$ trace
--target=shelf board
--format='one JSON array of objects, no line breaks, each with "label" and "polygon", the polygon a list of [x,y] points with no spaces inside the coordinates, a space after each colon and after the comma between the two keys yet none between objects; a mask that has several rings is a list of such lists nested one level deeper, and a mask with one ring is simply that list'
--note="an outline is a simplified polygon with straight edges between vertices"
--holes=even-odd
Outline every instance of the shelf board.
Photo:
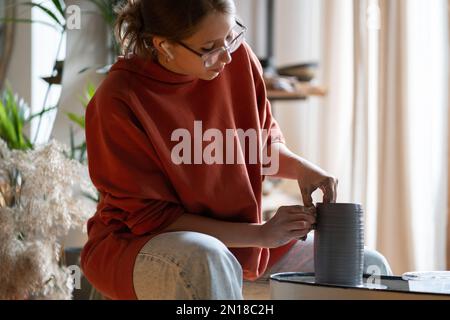
[{"label": "shelf board", "polygon": [[278,90],[269,90],[268,89],[267,94],[269,100],[305,100],[309,97],[306,95],[302,92],[290,92]]},{"label": "shelf board", "polygon": [[289,91],[277,90],[267,89],[267,96],[269,100],[305,100],[313,96],[322,97],[327,96],[327,89],[322,86],[314,85],[307,83],[300,82],[296,84],[296,91]]}]

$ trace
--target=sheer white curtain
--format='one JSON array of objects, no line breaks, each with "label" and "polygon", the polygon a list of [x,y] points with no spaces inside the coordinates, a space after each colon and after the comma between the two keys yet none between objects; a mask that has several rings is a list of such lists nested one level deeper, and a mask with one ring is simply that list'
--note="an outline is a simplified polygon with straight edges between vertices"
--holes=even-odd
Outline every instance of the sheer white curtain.
[{"label": "sheer white curtain", "polygon": [[377,246],[383,250],[398,270],[403,271],[410,269],[421,270],[445,269],[446,243],[447,205],[448,135],[447,131],[448,119],[448,55],[447,4],[445,0],[422,1],[418,0],[379,0],[383,19],[380,42],[380,84],[379,133],[378,215]]},{"label": "sheer white curtain", "polygon": [[[447,224],[447,269],[450,270],[450,209],[450,188],[448,187],[449,192],[448,193],[448,204],[447,209],[448,207]],[[449,35],[448,42],[448,46],[450,52],[450,0],[448,0],[448,37]],[[449,84],[448,91],[449,107],[450,105],[450,63],[449,65],[448,73],[449,77]],[[448,129],[448,133],[449,145],[450,143],[450,129]],[[447,181],[450,181],[450,169],[448,173],[448,177]],[[450,149],[448,153],[448,158],[450,158]],[[450,112],[448,118],[450,124]]]},{"label": "sheer white curtain", "polygon": [[[303,40],[320,50],[322,74],[319,80],[330,88],[326,99],[294,104],[276,104],[276,113],[290,145],[294,151],[315,162],[340,178],[339,202],[353,201],[363,203],[366,213],[366,244],[377,249],[387,256],[397,274],[411,270],[445,269],[447,209],[448,79],[448,20],[446,0],[345,0],[321,1],[303,0],[294,5],[292,1],[280,1],[278,5],[277,58],[279,64],[287,61],[285,50],[300,52],[304,44],[292,49],[293,37],[306,33],[292,27],[294,9],[318,8],[319,29],[314,22],[311,30],[316,36],[296,39],[300,44]],[[297,13],[299,21],[303,13]]]}]

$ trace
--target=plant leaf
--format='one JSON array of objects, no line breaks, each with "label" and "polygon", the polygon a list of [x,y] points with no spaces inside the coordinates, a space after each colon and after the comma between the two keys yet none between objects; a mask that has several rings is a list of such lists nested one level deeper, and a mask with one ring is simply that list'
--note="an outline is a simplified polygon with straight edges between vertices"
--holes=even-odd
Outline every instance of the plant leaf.
[{"label": "plant leaf", "polygon": [[9,108],[11,113],[11,121],[15,130],[15,134],[17,138],[17,143],[21,148],[24,144],[24,140],[22,136],[23,122],[24,121],[20,118],[17,106],[14,102],[14,97],[12,96],[12,92],[8,90],[7,93],[8,98],[7,99],[7,104],[9,104]]},{"label": "plant leaf", "polygon": [[12,148],[16,149],[18,145],[18,140],[15,131],[14,126],[10,119],[8,117],[6,107],[3,102],[4,101],[0,101],[0,134],[3,139],[7,142],[9,147]]},{"label": "plant leaf", "polygon": [[55,107],[52,107],[45,109],[40,112],[36,114],[31,115],[26,121],[25,119],[25,123],[27,123],[32,122],[30,121],[37,117],[42,116],[46,113],[58,108],[58,106],[53,106]]},{"label": "plant leaf", "polygon": [[84,129],[85,127],[85,117],[83,116],[79,116],[73,113],[66,112],[66,114],[69,118],[69,119],[77,124],[82,128]]},{"label": "plant leaf", "polygon": [[26,3],[21,3],[24,5],[38,8],[45,13],[60,26],[64,29],[65,27],[64,23],[60,21],[57,17],[52,11],[45,7],[41,4],[36,3],[32,2],[24,2]]},{"label": "plant leaf", "polygon": [[33,149],[33,146],[31,142],[27,136],[25,135],[23,135],[23,137],[25,141],[26,150],[27,149]]},{"label": "plant leaf", "polygon": [[87,149],[87,145],[85,141],[80,147],[80,154],[79,161],[80,163],[84,163],[86,159],[85,160],[85,156]]},{"label": "plant leaf", "polygon": [[75,157],[75,143],[73,127],[71,125],[70,128],[70,142],[71,150],[70,159],[74,159]]},{"label": "plant leaf", "polygon": [[2,94],[0,100],[0,135],[7,143],[9,148],[14,149],[24,150],[32,148],[32,145],[23,133],[23,128],[26,123],[25,118],[25,113],[28,106],[15,95],[8,85]]},{"label": "plant leaf", "polygon": [[96,88],[93,84],[89,82],[85,91],[84,96],[80,97],[79,99],[83,106],[85,110],[86,110],[89,103],[92,99],[95,94],[96,90]]},{"label": "plant leaf", "polygon": [[65,8],[66,6],[64,0],[52,0],[52,1],[54,5],[57,9],[60,14],[64,17],[65,15]]},{"label": "plant leaf", "polygon": [[92,83],[88,83],[87,92],[88,98],[92,98],[94,95],[96,91],[96,87]]}]

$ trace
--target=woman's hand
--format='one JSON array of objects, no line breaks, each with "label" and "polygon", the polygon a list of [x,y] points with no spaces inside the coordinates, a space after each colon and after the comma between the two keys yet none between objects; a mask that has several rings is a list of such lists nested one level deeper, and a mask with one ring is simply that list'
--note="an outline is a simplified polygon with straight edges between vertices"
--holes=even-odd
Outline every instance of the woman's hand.
[{"label": "woman's hand", "polygon": [[315,207],[307,208],[300,206],[284,206],[279,208],[274,216],[261,227],[261,235],[263,248],[276,248],[288,243],[294,239],[304,238],[311,230],[313,225],[316,223],[315,212]]},{"label": "woman's hand", "polygon": [[303,201],[305,207],[313,207],[312,195],[316,189],[321,189],[323,193],[323,203],[332,203],[336,202],[337,194],[337,190],[338,180],[332,176],[328,174],[323,170],[317,166],[303,159],[302,160],[298,168],[297,178],[300,189],[302,195]]},{"label": "woman's hand", "polygon": [[279,156],[279,165],[278,172],[273,176],[278,178],[293,179],[298,180],[299,185],[305,207],[313,207],[312,193],[319,188],[324,192],[324,198],[323,200],[325,203],[336,202],[338,180],[325,172],[325,171],[292,152],[284,143],[275,143],[271,145],[272,152],[277,152]]}]

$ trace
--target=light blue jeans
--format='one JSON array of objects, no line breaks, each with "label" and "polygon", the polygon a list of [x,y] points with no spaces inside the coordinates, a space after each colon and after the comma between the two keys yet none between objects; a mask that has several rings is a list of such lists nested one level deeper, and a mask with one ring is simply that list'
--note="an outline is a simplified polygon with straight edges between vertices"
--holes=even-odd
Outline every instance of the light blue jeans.
[{"label": "light blue jeans", "polygon": [[[133,274],[133,283],[137,297],[141,300],[242,300],[243,273],[240,263],[222,242],[212,236],[195,232],[171,232],[158,235],[150,240],[141,250],[136,259]],[[313,234],[309,234],[306,242],[298,241],[285,256],[261,277],[258,281],[268,280],[270,274],[282,272],[314,272],[313,245]],[[365,272],[375,265],[382,275],[393,275],[386,259],[379,253],[373,250],[366,249],[364,258]]]}]

